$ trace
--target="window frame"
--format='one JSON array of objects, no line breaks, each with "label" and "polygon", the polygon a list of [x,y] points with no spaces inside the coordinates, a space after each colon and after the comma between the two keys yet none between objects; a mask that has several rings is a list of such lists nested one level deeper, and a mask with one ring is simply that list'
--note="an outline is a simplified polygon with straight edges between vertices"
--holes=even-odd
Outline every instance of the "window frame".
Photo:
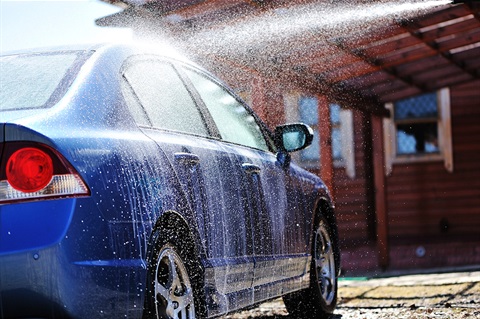
[{"label": "window frame", "polygon": [[[274,143],[273,133],[268,128],[266,125],[243,99],[229,87],[208,72],[202,69],[183,62],[179,62],[174,65],[195,100],[199,106],[200,110],[205,113],[208,120],[208,125],[211,125],[216,133],[214,138],[219,140],[225,143],[229,143],[234,145],[238,145],[252,149],[265,152],[276,153],[277,149]],[[213,117],[204,102],[200,94],[197,90],[187,74],[186,70],[197,73],[198,75],[203,77],[220,87],[238,102],[248,113],[259,127],[261,135],[264,140],[268,150],[253,147],[248,145],[237,143],[223,139],[216,123]]]},{"label": "window frame", "polygon": [[452,134],[451,126],[450,93],[448,88],[444,88],[436,91],[437,103],[437,107],[438,115],[436,121],[432,119],[421,119],[419,120],[413,119],[408,123],[420,123],[435,122],[437,125],[437,132],[439,152],[429,153],[397,154],[397,123],[394,118],[394,103],[386,103],[385,106],[390,112],[391,116],[383,120],[385,158],[385,167],[386,175],[390,175],[393,169],[393,165],[400,164],[416,163],[435,162],[439,162],[443,161],[446,171],[453,172]]},{"label": "window frame", "polygon": [[[344,168],[347,176],[352,179],[356,177],[355,158],[355,146],[353,112],[351,109],[347,109],[336,103],[329,103],[330,120],[331,128],[332,157],[333,164],[335,168]],[[333,155],[333,130],[338,128],[340,136],[340,142],[341,158],[335,158]],[[337,105],[339,108],[339,122],[333,122],[331,109],[333,105]]]},{"label": "window frame", "polygon": [[[135,101],[135,108],[142,113],[143,123],[140,123],[139,121],[133,113],[132,106],[127,100],[127,97],[124,97],[126,101],[128,108],[138,127],[145,127],[151,129],[169,131],[212,139],[210,138],[218,139],[219,135],[218,131],[206,108],[200,103],[198,98],[192,88],[186,80],[184,76],[177,66],[178,62],[170,58],[157,55],[146,54],[144,55],[134,55],[130,57],[124,62],[120,71],[122,78],[122,94],[129,94]],[[191,131],[179,130],[174,130],[154,125],[145,107],[140,100],[131,84],[124,74],[129,70],[129,68],[137,63],[141,63],[144,62],[161,63],[169,66],[176,74],[191,98],[202,119],[204,125],[207,131],[206,134],[197,134]]]}]

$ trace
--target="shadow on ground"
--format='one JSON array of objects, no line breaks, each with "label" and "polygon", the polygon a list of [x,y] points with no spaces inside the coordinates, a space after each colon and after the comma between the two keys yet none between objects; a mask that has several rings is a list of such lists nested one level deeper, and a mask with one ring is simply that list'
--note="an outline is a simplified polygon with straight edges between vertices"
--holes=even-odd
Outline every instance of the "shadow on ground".
[{"label": "shadow on ground", "polygon": [[[287,315],[275,315],[271,316],[256,316],[253,318],[258,319],[296,319],[298,318],[294,318]],[[332,319],[341,319],[342,317],[342,315],[336,314],[329,318]]]},{"label": "shadow on ground", "polygon": [[[234,314],[223,317],[220,318],[225,319],[239,319],[243,318],[256,319],[297,319],[299,318],[295,318],[288,315],[258,315],[252,314],[254,313],[247,315],[246,316],[244,312],[243,315],[238,314]],[[340,314],[335,314],[329,319],[342,319],[342,315]]]}]

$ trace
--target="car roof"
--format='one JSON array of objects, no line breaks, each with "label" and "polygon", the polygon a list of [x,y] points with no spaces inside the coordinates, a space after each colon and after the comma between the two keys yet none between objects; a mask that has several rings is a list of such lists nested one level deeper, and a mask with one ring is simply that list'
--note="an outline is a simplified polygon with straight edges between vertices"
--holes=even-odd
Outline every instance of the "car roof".
[{"label": "car roof", "polygon": [[50,52],[67,51],[83,51],[94,50],[100,46],[102,46],[98,44],[92,45],[82,44],[76,45],[61,45],[55,46],[35,47],[24,49],[13,50],[5,51],[1,52],[0,56],[7,56],[16,55],[46,53]]},{"label": "car roof", "polygon": [[69,45],[48,46],[44,47],[33,48],[1,52],[0,56],[5,56],[29,54],[38,54],[51,52],[70,51],[120,51],[130,52],[134,54],[147,54],[158,55],[171,58],[189,63],[194,63],[182,53],[171,45],[165,42],[151,43],[136,41],[129,41],[125,42],[113,42],[91,43],[85,43]]}]

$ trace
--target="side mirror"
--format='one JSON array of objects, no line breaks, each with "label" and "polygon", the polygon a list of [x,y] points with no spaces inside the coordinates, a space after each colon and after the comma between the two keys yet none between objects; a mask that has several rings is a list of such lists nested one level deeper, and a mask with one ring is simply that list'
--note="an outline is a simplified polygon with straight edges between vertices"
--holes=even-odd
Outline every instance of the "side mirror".
[{"label": "side mirror", "polygon": [[301,123],[297,123],[293,124],[289,124],[277,126],[275,130],[275,140],[276,146],[280,149],[285,151],[289,153],[303,149],[307,147],[312,143],[313,137],[313,131],[308,125]]}]

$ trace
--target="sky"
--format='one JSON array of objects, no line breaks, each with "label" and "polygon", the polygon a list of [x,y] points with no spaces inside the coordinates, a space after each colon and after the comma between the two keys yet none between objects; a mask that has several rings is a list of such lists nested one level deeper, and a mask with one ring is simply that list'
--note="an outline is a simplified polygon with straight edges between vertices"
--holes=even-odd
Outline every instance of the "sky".
[{"label": "sky", "polygon": [[66,45],[80,43],[91,43],[105,41],[113,41],[121,39],[128,39],[132,37],[131,29],[121,28],[109,28],[96,26],[94,22],[95,19],[121,11],[119,7],[96,0],[32,0],[28,1],[18,0],[0,0],[0,52],[56,45]]}]

